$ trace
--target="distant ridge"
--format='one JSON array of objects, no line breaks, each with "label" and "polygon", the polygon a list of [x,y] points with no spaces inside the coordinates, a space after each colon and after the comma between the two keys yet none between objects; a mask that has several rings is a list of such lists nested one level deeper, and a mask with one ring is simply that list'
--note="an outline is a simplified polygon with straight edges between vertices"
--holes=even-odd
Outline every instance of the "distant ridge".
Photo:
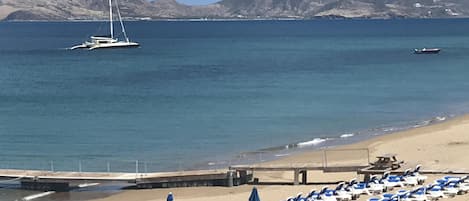
[{"label": "distant ridge", "polygon": [[[131,19],[149,19],[204,18],[231,18],[250,19],[261,18],[265,19],[282,18],[308,19],[313,18],[433,18],[464,17],[469,16],[469,1],[465,0],[223,0],[214,4],[203,6],[190,6],[181,4],[174,0],[157,0],[153,1],[141,0],[120,0],[119,4],[124,15]],[[107,0],[0,0],[0,20],[101,20],[105,18]]]}]

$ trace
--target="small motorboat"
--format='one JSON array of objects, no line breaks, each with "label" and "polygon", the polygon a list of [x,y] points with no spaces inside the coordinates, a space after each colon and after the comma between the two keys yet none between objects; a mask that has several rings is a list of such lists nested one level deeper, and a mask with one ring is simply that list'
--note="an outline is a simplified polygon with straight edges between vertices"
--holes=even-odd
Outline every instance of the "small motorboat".
[{"label": "small motorboat", "polygon": [[424,48],[420,49],[414,49],[414,53],[417,54],[438,54],[441,50],[442,49],[434,48]]}]

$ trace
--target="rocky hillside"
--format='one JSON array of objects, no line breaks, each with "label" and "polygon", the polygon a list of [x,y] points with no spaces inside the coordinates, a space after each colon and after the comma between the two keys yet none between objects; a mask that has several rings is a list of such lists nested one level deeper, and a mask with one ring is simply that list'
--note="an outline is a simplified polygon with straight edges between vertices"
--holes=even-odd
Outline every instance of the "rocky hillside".
[{"label": "rocky hillside", "polygon": [[[215,4],[204,6],[189,6],[181,4],[173,0],[118,0],[122,12],[125,17],[133,19],[189,18],[307,18],[399,18],[462,17],[469,16],[469,0],[463,0],[223,0]],[[0,0],[0,19],[7,20],[96,20],[105,19],[107,15],[108,0]]]},{"label": "rocky hillside", "polygon": [[262,17],[296,17],[303,18],[322,17],[373,18],[394,18],[398,17],[411,18],[439,17],[469,16],[469,1],[465,0],[224,0],[219,3],[229,10],[231,16]]}]

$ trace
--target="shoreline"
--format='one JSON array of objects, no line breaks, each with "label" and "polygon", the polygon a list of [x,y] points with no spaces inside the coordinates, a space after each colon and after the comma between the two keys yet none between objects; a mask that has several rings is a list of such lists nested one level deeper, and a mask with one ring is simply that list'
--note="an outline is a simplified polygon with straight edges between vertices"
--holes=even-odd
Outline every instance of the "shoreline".
[{"label": "shoreline", "polygon": [[306,139],[302,141],[290,142],[285,144],[269,147],[265,147],[255,150],[241,152],[235,155],[229,156],[228,159],[220,161],[221,160],[205,161],[207,165],[201,165],[190,167],[187,170],[216,169],[222,169],[232,165],[247,165],[273,162],[307,152],[312,152],[321,151],[327,149],[338,149],[377,138],[383,136],[390,135],[415,129],[443,123],[465,116],[469,116],[469,114],[465,114],[461,115],[443,115],[434,116],[429,118],[402,123],[391,124],[348,132],[337,133],[333,135],[327,136],[326,135],[310,139]]},{"label": "shoreline", "polygon": [[[466,115],[458,116],[445,121],[411,129],[378,136],[366,140],[351,144],[334,147],[334,149],[347,149],[368,148],[372,158],[377,155],[389,153],[393,153],[397,154],[399,160],[404,160],[404,167],[414,167],[418,164],[423,164],[423,169],[430,170],[440,170],[469,171],[469,155],[459,154],[463,153],[469,149],[469,136],[463,132],[469,129],[469,114]],[[175,189],[129,190],[124,190],[108,197],[94,200],[95,201],[122,201],[130,199],[136,201],[155,201],[164,199],[167,192],[173,192],[178,200],[190,201],[233,200],[242,200],[248,197],[252,186],[247,185],[232,188],[216,187],[179,188]],[[308,192],[312,188],[319,187],[308,185],[293,186],[271,185],[263,185],[259,187],[260,197],[266,200],[279,200],[289,196],[293,196],[300,192]],[[266,163],[275,165],[297,163],[310,160],[319,154],[320,155],[322,150],[315,150],[299,153]],[[315,181],[327,180],[329,181],[348,180],[357,176],[355,173],[325,173],[314,172],[308,173],[310,178],[314,178]],[[273,173],[264,172],[254,175],[257,177],[261,177],[263,181],[273,181],[290,180],[292,175],[288,172],[282,173]],[[451,199],[454,201],[460,201],[469,200],[469,194]]]}]

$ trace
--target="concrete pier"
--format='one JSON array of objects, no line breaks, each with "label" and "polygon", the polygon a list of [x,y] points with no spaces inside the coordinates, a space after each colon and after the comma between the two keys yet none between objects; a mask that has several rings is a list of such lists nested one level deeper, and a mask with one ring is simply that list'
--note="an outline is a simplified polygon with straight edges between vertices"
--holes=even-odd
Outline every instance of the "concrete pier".
[{"label": "concrete pier", "polygon": [[193,172],[189,174],[181,172],[180,174],[176,175],[171,175],[160,177],[143,178],[137,180],[137,188],[143,189],[154,188],[166,188],[185,187],[208,186],[224,186],[229,187],[241,185],[246,184],[252,180],[252,174],[245,173],[240,175],[238,172],[227,170],[228,171],[212,172]]},{"label": "concrete pier", "polygon": [[21,181],[21,188],[24,189],[28,190],[47,191],[51,191],[66,192],[70,190],[71,188],[70,183],[66,181],[48,181],[30,180],[25,180]]},{"label": "concrete pier", "polygon": [[67,191],[76,187],[76,185],[85,182],[96,182],[100,183],[111,182],[123,182],[133,184],[138,188],[142,189],[151,188],[164,188],[183,187],[206,186],[234,186],[246,184],[252,180],[252,175],[246,171],[234,171],[225,169],[223,170],[205,170],[191,171],[173,172],[151,173],[97,173],[75,172],[58,172],[46,171],[24,170],[0,170],[0,179],[9,180],[15,180],[20,181],[22,188],[31,190],[52,191]]}]

